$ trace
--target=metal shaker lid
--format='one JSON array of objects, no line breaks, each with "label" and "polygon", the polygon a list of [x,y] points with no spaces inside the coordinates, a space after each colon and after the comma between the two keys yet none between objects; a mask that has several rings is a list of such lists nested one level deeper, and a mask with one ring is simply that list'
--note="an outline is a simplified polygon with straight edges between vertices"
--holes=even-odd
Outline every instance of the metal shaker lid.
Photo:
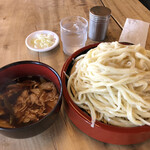
[{"label": "metal shaker lid", "polygon": [[90,10],[90,17],[92,17],[92,18],[97,20],[102,19],[106,19],[110,17],[111,11],[109,8],[102,6],[94,6],[96,7],[92,7]]}]

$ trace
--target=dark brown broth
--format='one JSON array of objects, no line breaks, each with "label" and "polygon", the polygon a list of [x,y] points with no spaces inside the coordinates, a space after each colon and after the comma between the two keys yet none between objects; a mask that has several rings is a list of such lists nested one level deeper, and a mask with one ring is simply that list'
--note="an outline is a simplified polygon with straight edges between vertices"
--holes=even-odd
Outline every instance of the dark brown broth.
[{"label": "dark brown broth", "polygon": [[27,125],[36,122],[48,114],[53,108],[56,104],[59,96],[58,97],[58,92],[56,88],[52,82],[40,76],[26,76],[28,77],[23,77],[10,81],[3,86],[4,87],[0,89],[0,127],[4,127],[13,128]]}]

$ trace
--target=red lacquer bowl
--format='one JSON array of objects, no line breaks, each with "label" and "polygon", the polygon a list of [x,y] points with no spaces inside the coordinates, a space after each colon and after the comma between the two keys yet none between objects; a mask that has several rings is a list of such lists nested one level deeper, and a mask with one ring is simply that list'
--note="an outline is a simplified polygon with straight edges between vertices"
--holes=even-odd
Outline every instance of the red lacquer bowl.
[{"label": "red lacquer bowl", "polygon": [[73,59],[82,54],[85,53],[92,48],[96,47],[99,44],[94,44],[92,45],[87,46],[83,48],[82,48],[71,55],[67,60],[64,65],[62,69],[61,76],[63,88],[63,95],[65,99],[65,109],[68,115],[68,116],[75,126],[77,126],[80,130],[88,135],[93,138],[100,141],[107,143],[120,145],[124,145],[135,144],[140,143],[150,138],[150,126],[146,126],[134,127],[119,127],[106,124],[102,123],[103,122],[96,121],[95,126],[93,129],[91,126],[91,117],[79,108],[71,99],[67,91],[67,79],[64,73],[65,71],[68,75],[73,65]]},{"label": "red lacquer bowl", "polygon": [[51,112],[48,113],[48,114],[38,121],[29,125],[24,126],[22,127],[12,128],[8,128],[0,127],[0,133],[6,136],[13,138],[26,138],[34,136],[41,133],[42,132],[51,126],[55,121],[56,120],[60,110],[62,101],[62,84],[61,79],[57,72],[51,67],[43,63],[35,61],[18,61],[20,62],[15,62],[11,64],[9,64],[1,68],[0,69],[0,89],[7,81],[15,79],[19,77],[32,76],[41,76],[53,82],[55,85],[59,93],[59,98],[56,104],[53,108]]}]

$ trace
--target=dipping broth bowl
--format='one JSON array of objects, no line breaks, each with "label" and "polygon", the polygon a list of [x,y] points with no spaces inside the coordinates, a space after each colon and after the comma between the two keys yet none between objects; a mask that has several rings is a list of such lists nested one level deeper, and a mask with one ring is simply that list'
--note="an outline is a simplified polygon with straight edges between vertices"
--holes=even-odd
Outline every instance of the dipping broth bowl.
[{"label": "dipping broth bowl", "polygon": [[[145,126],[133,127],[119,127],[103,123],[99,121],[96,121],[94,128],[91,127],[91,118],[87,113],[82,110],[74,103],[70,97],[68,92],[67,91],[67,79],[66,74],[69,75],[74,63],[73,60],[78,56],[85,53],[91,49],[96,47],[99,43],[95,43],[97,44],[90,45],[82,48],[77,51],[70,56],[65,63],[63,67],[61,72],[61,76],[63,88],[63,94],[65,101],[65,112],[66,110],[68,116],[74,125],[83,132],[89,136],[99,141],[101,141],[105,143],[107,143],[119,145],[127,145],[140,143],[146,140],[150,139],[150,126],[144,125]],[[128,44],[126,43],[121,43],[124,44]]]},{"label": "dipping broth bowl", "polygon": [[0,127],[0,133],[6,136],[13,138],[26,138],[34,136],[41,133],[42,132],[47,129],[53,124],[57,117],[59,113],[61,107],[62,99],[62,85],[60,77],[56,71],[51,67],[43,63],[35,61],[18,61],[20,62],[15,62],[7,65],[1,68],[0,69],[0,87],[1,87],[8,81],[6,80],[11,80],[15,79],[19,77],[32,76],[40,76],[45,78],[53,82],[59,94],[59,96],[58,100],[56,104],[48,114],[38,121],[29,125],[23,126],[24,127],[8,128]]}]

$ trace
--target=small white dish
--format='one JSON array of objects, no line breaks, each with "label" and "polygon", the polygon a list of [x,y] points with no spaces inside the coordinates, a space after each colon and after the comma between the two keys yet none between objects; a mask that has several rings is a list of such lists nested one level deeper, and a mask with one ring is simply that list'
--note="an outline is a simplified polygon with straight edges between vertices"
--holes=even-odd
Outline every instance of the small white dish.
[{"label": "small white dish", "polygon": [[[27,36],[26,40],[25,38],[25,43],[28,48],[29,49],[33,51],[40,52],[44,52],[49,51],[55,48],[59,43],[59,39],[58,35],[54,32],[47,30],[41,30],[34,32]],[[50,35],[51,36],[52,35],[54,39],[54,43],[49,47],[43,48],[34,48],[34,46],[32,42],[33,39],[37,38],[37,35],[42,35],[40,34]]]}]

